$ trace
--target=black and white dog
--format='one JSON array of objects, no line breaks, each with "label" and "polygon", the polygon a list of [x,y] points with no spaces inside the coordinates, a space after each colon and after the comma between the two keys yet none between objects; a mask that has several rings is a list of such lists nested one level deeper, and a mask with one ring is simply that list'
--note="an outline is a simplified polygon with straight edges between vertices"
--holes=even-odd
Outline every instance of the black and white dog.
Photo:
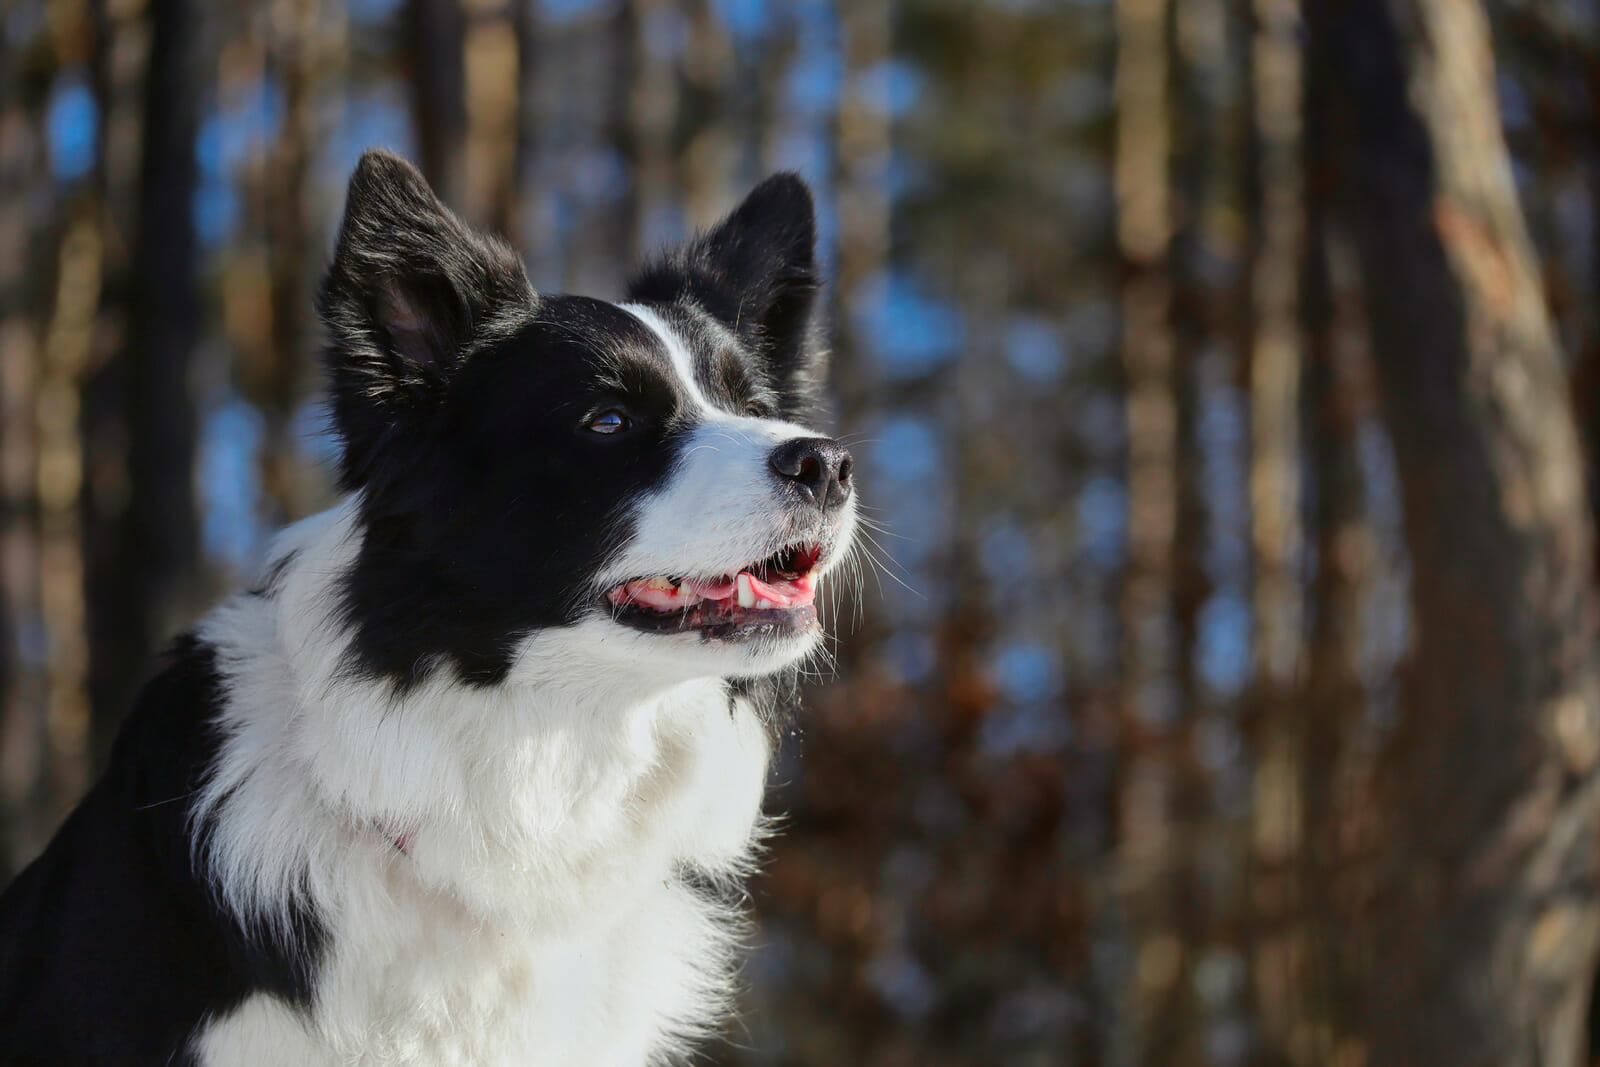
[{"label": "black and white dog", "polygon": [[766,180],[718,227],[639,273],[622,304],[534,293],[510,249],[463,226],[400,158],[371,151],[353,175],[336,253],[320,293],[346,502],[281,533],[256,588],[230,599],[181,639],[125,724],[108,771],[45,852],[0,898],[0,1060],[6,1063],[628,1065],[674,1062],[718,1024],[729,1003],[740,914],[737,885],[752,864],[771,740],[764,693],[819,645],[815,585],[850,549],[855,522],[850,454],[809,427],[824,362],[810,335],[818,284],[812,199],[792,174]]}]

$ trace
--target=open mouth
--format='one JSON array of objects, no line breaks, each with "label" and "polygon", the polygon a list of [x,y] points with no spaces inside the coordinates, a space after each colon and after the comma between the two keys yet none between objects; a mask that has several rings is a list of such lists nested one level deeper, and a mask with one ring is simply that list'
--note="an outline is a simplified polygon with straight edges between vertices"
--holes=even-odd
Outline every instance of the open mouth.
[{"label": "open mouth", "polygon": [[823,553],[819,544],[794,544],[733,574],[710,578],[661,576],[631,580],[613,588],[604,596],[618,622],[646,632],[665,633],[698,631],[708,638],[733,639],[801,631],[816,623],[814,571]]}]

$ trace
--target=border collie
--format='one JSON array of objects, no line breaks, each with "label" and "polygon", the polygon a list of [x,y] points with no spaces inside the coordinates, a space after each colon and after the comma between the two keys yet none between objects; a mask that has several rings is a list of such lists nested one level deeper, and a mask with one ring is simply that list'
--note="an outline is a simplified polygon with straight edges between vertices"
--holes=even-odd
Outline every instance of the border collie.
[{"label": "border collie", "polygon": [[815,587],[850,548],[856,520],[849,452],[809,427],[824,366],[811,332],[817,282],[812,198],[795,175],[767,179],[721,224],[637,274],[623,303],[533,292],[513,251],[461,224],[407,162],[375,150],[354,173],[333,261],[320,290],[344,503],[287,529],[272,544],[258,585],[221,605],[178,642],[123,726],[108,770],[45,851],[0,897],[0,1059],[8,1063],[605,1065],[675,1063],[724,1020],[734,983],[741,889],[758,843],[775,692],[821,641]]}]

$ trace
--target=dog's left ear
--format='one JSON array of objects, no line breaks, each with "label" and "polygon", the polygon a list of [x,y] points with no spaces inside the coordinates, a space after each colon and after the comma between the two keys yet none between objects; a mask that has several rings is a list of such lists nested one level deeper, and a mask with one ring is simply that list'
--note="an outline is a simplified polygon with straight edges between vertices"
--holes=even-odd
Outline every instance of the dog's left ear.
[{"label": "dog's left ear", "polygon": [[648,265],[629,284],[627,300],[645,303],[691,300],[723,322],[765,361],[777,385],[785,417],[807,416],[816,407],[826,368],[826,354],[811,335],[820,280],[815,263],[816,226],[813,199],[800,176],[786,171],[762,181],[727,218],[683,248]]},{"label": "dog's left ear", "polygon": [[466,226],[438,200],[420,173],[402,158],[379,149],[364,153],[351,179],[335,254],[319,293],[318,309],[331,337],[327,356],[334,422],[344,443],[343,480],[351,490],[365,484],[379,459],[415,436],[415,431],[441,400],[455,372],[475,343],[532,311],[535,297],[518,256],[507,246]]}]

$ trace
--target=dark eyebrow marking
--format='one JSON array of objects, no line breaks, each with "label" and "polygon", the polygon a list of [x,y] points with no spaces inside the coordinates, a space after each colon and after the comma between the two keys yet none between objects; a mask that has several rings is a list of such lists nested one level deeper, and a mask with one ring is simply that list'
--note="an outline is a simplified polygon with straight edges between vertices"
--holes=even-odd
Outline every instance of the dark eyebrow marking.
[{"label": "dark eyebrow marking", "polygon": [[682,395],[676,377],[668,367],[664,367],[656,360],[626,352],[601,353],[593,380],[598,388],[620,394],[625,397],[643,398],[675,411],[682,407]]},{"label": "dark eyebrow marking", "polygon": [[560,337],[579,364],[582,386],[601,392],[610,392],[656,415],[672,418],[684,409],[683,389],[664,341],[651,327],[622,307],[600,300],[579,296],[561,295],[547,298],[544,307],[546,317],[536,324]]}]

